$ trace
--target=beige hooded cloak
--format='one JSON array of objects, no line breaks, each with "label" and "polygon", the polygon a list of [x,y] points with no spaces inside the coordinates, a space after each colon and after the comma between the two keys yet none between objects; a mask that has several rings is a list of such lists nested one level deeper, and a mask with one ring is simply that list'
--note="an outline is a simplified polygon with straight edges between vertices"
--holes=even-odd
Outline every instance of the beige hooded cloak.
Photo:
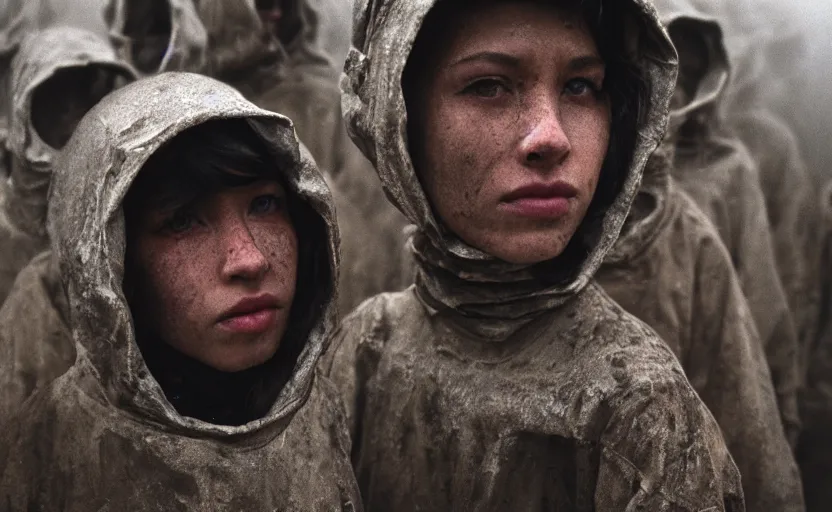
[{"label": "beige hooded cloak", "polygon": [[113,89],[135,77],[132,68],[118,58],[108,41],[89,31],[72,27],[60,26],[30,34],[24,40],[11,63],[9,99],[10,111],[8,141],[10,175],[0,207],[0,306],[4,302],[18,272],[37,254],[47,248],[48,240],[46,233],[47,198],[53,161],[78,121],[88,109]]},{"label": "beige hooded cloak", "polygon": [[578,229],[590,252],[560,282],[552,284],[551,274],[558,261],[531,266],[505,264],[457,239],[434,216],[411,162],[406,139],[407,118],[400,80],[418,31],[433,0],[362,1],[356,8],[353,43],[342,83],[345,117],[354,140],[374,163],[390,200],[418,227],[412,244],[418,269],[415,287],[370,299],[342,322],[323,364],[344,395],[353,436],[353,463],[368,510],[666,510],[744,510],[740,478],[713,418],[689,384],[672,353],[651,329],[622,310],[591,279],[615,241],[639,186],[643,166],[663,136],[675,72],[675,54],[651,5],[643,1],[604,2],[604,13],[628,25],[630,57],[650,85],[633,157],[621,190],[599,217]]},{"label": "beige hooded cloak", "polygon": [[[108,97],[85,117],[57,163],[50,205],[50,231],[69,310],[69,324],[78,356],[71,369],[32,396],[10,426],[3,429],[0,464],[0,503],[11,510],[121,510],[144,511],[175,510],[362,510],[348,457],[349,441],[336,390],[315,369],[335,320],[335,282],[338,270],[338,237],[331,197],[322,177],[295,136],[288,118],[258,109],[226,85],[198,75],[168,73],[137,82]],[[122,200],[146,160],[165,142],[190,127],[213,119],[245,118],[271,151],[293,194],[300,196],[320,217],[322,227],[305,226],[299,235],[313,237],[321,253],[318,283],[304,283],[316,291],[303,307],[313,325],[288,381],[265,417],[238,427],[215,425],[181,415],[174,409],[146,365],[135,340],[133,322],[122,290],[125,244]]]},{"label": "beige hooded cloak", "polygon": [[596,279],[609,295],[626,310],[652,327],[677,356],[687,377],[720,426],[731,454],[743,476],[743,487],[747,510],[804,510],[799,472],[782,426],[765,354],[727,251],[713,225],[670,176],[672,145],[664,144],[648,161],[643,182],[620,237],[596,275]]}]

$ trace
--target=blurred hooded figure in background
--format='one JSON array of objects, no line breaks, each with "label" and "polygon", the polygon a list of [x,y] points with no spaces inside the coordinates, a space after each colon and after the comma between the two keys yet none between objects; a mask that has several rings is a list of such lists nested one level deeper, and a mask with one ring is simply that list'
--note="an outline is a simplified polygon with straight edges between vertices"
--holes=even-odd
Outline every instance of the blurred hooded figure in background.
[{"label": "blurred hooded figure in background", "polygon": [[147,510],[227,508],[237,510],[362,510],[349,461],[349,440],[336,389],[315,370],[335,320],[338,234],[329,190],[305,149],[299,144],[288,118],[256,108],[230,87],[200,75],[168,73],[134,83],[105,99],[85,117],[59,159],[51,195],[50,232],[69,306],[70,329],[78,361],[52,384],[37,391],[3,431],[0,500],[12,509],[80,510]]},{"label": "blurred hooded figure in background", "polygon": [[832,116],[832,92],[828,86],[832,73],[829,63],[830,34],[832,9],[828,3],[809,0],[785,3],[777,0],[693,0],[701,11],[719,20],[726,35],[726,46],[732,62],[732,79],[726,92],[725,106],[729,120],[735,115],[742,116],[752,110],[761,109],[772,112],[785,121],[797,139],[802,154],[808,165],[810,177],[818,189],[829,176],[828,171],[832,162],[832,152],[826,138],[829,121]]},{"label": "blurred hooded figure in background", "polygon": [[673,144],[665,142],[651,157],[645,169],[643,182],[618,241],[599,270],[596,279],[609,295],[626,310],[652,327],[674,352],[692,385],[717,420],[725,437],[728,448],[743,477],[743,488],[747,510],[803,510],[800,475],[783,428],[765,354],[727,251],[713,225],[689,197],[681,191],[670,175],[673,162]]},{"label": "blurred hooded figure in background", "polygon": [[205,66],[207,57],[207,34],[198,16],[192,0],[110,0],[107,13],[111,35],[123,58],[132,63],[137,70],[147,75],[165,71],[200,71]]},{"label": "blurred hooded figure in background", "polygon": [[757,165],[773,241],[778,272],[791,309],[800,349],[800,376],[805,377],[810,355],[807,350],[816,341],[821,292],[819,271],[821,266],[820,236],[821,222],[820,202],[816,180],[809,171],[802,157],[799,145],[790,128],[774,114],[760,107],[744,113],[732,113],[731,124],[748,148]]},{"label": "blurred hooded figure in background", "polygon": [[704,19],[686,0],[675,0],[658,3],[670,35],[679,54],[680,71],[671,111],[671,127],[669,132],[675,144],[673,176],[714,224],[727,248],[755,322],[771,373],[782,421],[791,442],[795,443],[799,425],[797,391],[801,381],[799,370],[799,348],[791,314],[775,262],[772,238],[756,165],[743,144],[724,126],[719,103],[729,78],[729,65],[722,41],[721,31],[716,21]]},{"label": "blurred hooded figure in background", "polygon": [[236,87],[261,108],[284,113],[293,120],[299,137],[308,148],[331,184],[343,235],[341,281],[339,287],[339,311],[346,314],[367,298],[382,292],[400,290],[413,283],[412,261],[406,251],[406,220],[387,200],[372,166],[351,141],[343,124],[338,80],[349,45],[350,1],[339,0],[197,0],[198,11],[208,31],[211,60],[206,72]]},{"label": "blurred hooded figure in background", "polygon": [[345,117],[354,140],[374,164],[391,201],[418,227],[411,244],[417,264],[416,285],[402,292],[383,294],[366,302],[341,323],[323,363],[344,396],[353,438],[353,461],[368,510],[744,510],[740,477],[714,420],[691,387],[672,353],[651,329],[619,307],[591,279],[616,240],[641,180],[642,168],[663,137],[676,71],[675,53],[650,4],[641,1],[565,2],[543,1],[387,0],[362,2],[357,7],[353,43],[342,84]]},{"label": "blurred hooded figure in background", "polygon": [[33,33],[26,37],[13,59],[10,74],[8,103],[10,107],[8,145],[10,174],[0,212],[0,305],[4,302],[19,271],[37,254],[48,247],[46,230],[47,198],[53,161],[85,113],[112,90],[133,79],[135,75],[131,67],[117,57],[109,42],[92,33],[82,29],[60,26]]},{"label": "blurred hooded figure in background", "polygon": [[801,413],[803,420],[803,430],[797,452],[797,457],[803,477],[807,508],[808,512],[826,512],[832,507],[832,181],[828,181],[822,192],[820,204],[821,217],[820,236],[821,242],[815,250],[820,251],[819,280],[821,284],[820,312],[817,331],[818,335],[808,348],[807,381],[801,393]]}]

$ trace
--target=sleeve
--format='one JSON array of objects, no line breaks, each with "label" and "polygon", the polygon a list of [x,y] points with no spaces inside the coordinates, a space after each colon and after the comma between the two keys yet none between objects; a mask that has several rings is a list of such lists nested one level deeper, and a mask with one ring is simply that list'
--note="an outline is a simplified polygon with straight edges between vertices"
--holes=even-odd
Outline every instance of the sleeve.
[{"label": "sleeve", "polygon": [[680,373],[677,378],[643,378],[641,384],[614,398],[610,406],[614,412],[602,433],[599,468],[595,496],[595,509],[599,512],[630,511],[687,512],[743,512],[745,508],[739,473],[729,454],[715,421]]},{"label": "sleeve", "polygon": [[823,213],[823,222],[818,238],[823,240],[819,251],[819,261],[824,263],[818,270],[822,292],[820,300],[820,312],[816,332],[819,333],[806,348],[808,356],[808,367],[806,383],[801,395],[801,412],[804,422],[797,454],[804,481],[804,488],[808,510],[825,510],[832,501],[832,417],[832,263],[832,190],[832,181],[824,192],[821,206]]},{"label": "sleeve", "polygon": [[773,245],[763,195],[758,182],[753,178],[755,169],[749,160],[745,175],[731,199],[740,203],[732,210],[742,212],[731,221],[738,224],[736,231],[739,239],[735,246],[736,253],[731,256],[743,291],[765,352],[783,425],[790,439],[795,440],[800,427],[797,403],[797,391],[800,384],[799,353],[796,333],[786,297],[774,261]]},{"label": "sleeve", "polygon": [[803,510],[800,476],[781,419],[765,354],[747,304],[740,289],[726,250],[719,238],[702,239],[698,252],[691,343],[687,367],[688,378],[720,426],[729,450],[743,476],[745,498],[750,510]]},{"label": "sleeve", "polygon": [[352,442],[353,454],[358,453],[360,446],[361,421],[367,383],[374,375],[378,366],[385,327],[383,321],[383,313],[373,306],[380,300],[380,296],[366,302],[345,318],[333,335],[330,346],[320,360],[319,367],[323,375],[333,382],[343,401],[347,424]]},{"label": "sleeve", "polygon": [[35,259],[18,276],[11,294],[0,311],[0,424],[4,423],[3,418],[11,418],[27,398],[38,388],[47,385],[65,372],[75,362],[75,348],[62,311],[61,290],[54,290],[55,281],[49,275],[49,254],[45,253]]},{"label": "sleeve", "polygon": [[5,207],[4,200],[0,197],[0,306],[2,306],[11,291],[18,274],[40,250],[43,250],[47,243],[22,231],[11,219],[12,217]]},{"label": "sleeve", "polygon": [[[820,215],[817,205],[817,192],[809,171],[802,157],[798,143],[788,126],[773,115],[764,111],[757,111],[738,119],[740,131],[759,165],[761,187],[765,198],[774,247],[774,254],[778,272],[794,318],[795,329],[800,345],[804,347],[816,336],[815,321],[818,315],[819,291],[816,258],[817,253],[816,236]],[[805,372],[806,364],[805,353],[801,353],[801,373]]]}]

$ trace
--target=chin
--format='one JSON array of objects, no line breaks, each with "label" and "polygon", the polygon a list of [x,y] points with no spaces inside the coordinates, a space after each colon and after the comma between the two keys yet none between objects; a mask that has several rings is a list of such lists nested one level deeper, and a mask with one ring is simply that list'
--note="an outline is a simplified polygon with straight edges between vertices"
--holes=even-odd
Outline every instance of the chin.
[{"label": "chin", "polygon": [[236,346],[224,354],[220,354],[211,361],[205,363],[220,371],[231,373],[243,371],[258,366],[267,362],[277,353],[278,344],[263,344]]},{"label": "chin", "polygon": [[565,238],[561,233],[549,233],[534,233],[526,235],[506,235],[496,239],[483,250],[493,256],[509,263],[523,265],[531,265],[551,260],[561,255],[569,242],[569,238]]}]

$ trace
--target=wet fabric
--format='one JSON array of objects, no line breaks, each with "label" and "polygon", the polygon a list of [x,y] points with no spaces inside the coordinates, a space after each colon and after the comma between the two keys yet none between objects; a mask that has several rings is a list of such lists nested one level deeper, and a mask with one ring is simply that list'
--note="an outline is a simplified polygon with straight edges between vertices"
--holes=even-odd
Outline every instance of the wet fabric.
[{"label": "wet fabric", "polygon": [[820,242],[817,247],[820,255],[819,280],[821,285],[820,312],[817,328],[818,336],[806,350],[810,355],[808,362],[806,382],[801,392],[800,402],[803,425],[797,456],[803,478],[808,512],[819,512],[828,510],[832,504],[832,263],[832,189],[832,182],[828,182],[820,194],[819,207],[821,214],[819,233]]},{"label": "wet fabric", "polygon": [[204,67],[207,58],[207,33],[196,11],[193,0],[146,0],[138,2],[129,0],[110,0],[110,31],[122,57],[133,64],[141,73],[150,74],[166,71],[199,71]]},{"label": "wet fabric", "polygon": [[765,110],[760,109],[731,117],[731,124],[747,147],[759,170],[760,183],[764,196],[775,252],[775,257],[779,276],[787,297],[794,321],[800,346],[800,375],[804,376],[811,356],[806,352],[816,339],[820,297],[820,278],[818,274],[821,266],[819,246],[821,225],[818,193],[814,177],[807,168],[802,157],[799,146],[790,128],[775,115]]},{"label": "wet fabric", "polygon": [[663,138],[675,71],[675,55],[651,7],[641,1],[604,3],[604,14],[632,20],[631,58],[650,85],[634,157],[620,192],[594,225],[581,226],[598,235],[588,241],[589,253],[561,284],[540,278],[557,260],[534,267],[504,263],[462,242],[433,215],[408,154],[406,110],[400,82],[407,58],[432,1],[362,2],[356,9],[353,44],[342,81],[344,113],[352,138],[374,164],[389,198],[417,227],[412,243],[417,270],[416,284],[401,293],[383,294],[364,303],[341,324],[323,364],[343,394],[353,435],[353,462],[368,510],[744,510],[739,474],[725,447],[718,427],[687,381],[673,355],[653,331],[617,306],[591,279],[616,239],[638,188],[645,161]]},{"label": "wet fabric", "polygon": [[720,426],[729,450],[743,477],[743,488],[747,510],[803,510],[800,476],[779,417],[778,406],[764,352],[751,315],[726,249],[713,225],[689,197],[683,193],[669,175],[672,162],[672,149],[666,143],[648,162],[643,183],[620,238],[596,276],[597,281],[611,297],[627,311],[651,326],[677,357],[687,377]]},{"label": "wet fabric", "polygon": [[27,36],[12,62],[10,76],[10,110],[7,160],[10,174],[0,212],[0,305],[4,301],[17,273],[37,254],[48,247],[46,230],[47,196],[53,161],[78,120],[104,95],[135,76],[131,67],[119,59],[108,42],[90,32],[70,27],[55,27]]},{"label": "wet fabric", "polygon": [[[16,511],[35,507],[47,510],[199,510],[219,507],[237,510],[362,510],[348,457],[349,445],[343,413],[333,386],[315,370],[335,320],[335,281],[338,270],[338,237],[331,197],[323,179],[292,131],[291,122],[283,116],[258,109],[229,87],[199,75],[170,73],[139,81],[109,96],[85,117],[57,164],[50,199],[50,232],[62,286],[66,290],[69,323],[78,361],[54,382],[36,392],[24,405],[12,426],[3,429],[0,500]],[[317,283],[306,283],[320,292],[304,307],[313,326],[289,380],[266,416],[241,426],[218,426],[178,414],[145,364],[136,342],[130,313],[122,289],[125,242],[121,201],[147,159],[164,143],[190,127],[215,119],[244,118],[271,151],[293,194],[300,196],[320,217],[325,227],[318,241],[325,252]]]},{"label": "wet fabric", "polygon": [[[752,314],[767,357],[784,427],[793,443],[800,428],[797,406],[797,390],[800,384],[799,353],[797,335],[775,261],[774,249],[757,167],[741,141],[729,131],[721,115],[720,106],[728,82],[730,68],[719,25],[698,13],[687,0],[657,1],[665,25],[684,22],[702,38],[703,43],[680,54],[680,67],[685,70],[685,60],[704,62],[704,72],[681,77],[677,93],[687,89],[689,97],[672,109],[670,139],[676,142],[673,176],[715,225],[727,248]],[[689,41],[676,41],[676,47],[688,47]]]},{"label": "wet fabric", "polygon": [[3,418],[0,425],[6,425],[16,415],[24,401],[39,388],[47,385],[65,373],[76,360],[76,352],[68,322],[69,308],[61,281],[57,263],[48,250],[34,258],[18,275],[6,301],[0,311],[0,414]]}]

